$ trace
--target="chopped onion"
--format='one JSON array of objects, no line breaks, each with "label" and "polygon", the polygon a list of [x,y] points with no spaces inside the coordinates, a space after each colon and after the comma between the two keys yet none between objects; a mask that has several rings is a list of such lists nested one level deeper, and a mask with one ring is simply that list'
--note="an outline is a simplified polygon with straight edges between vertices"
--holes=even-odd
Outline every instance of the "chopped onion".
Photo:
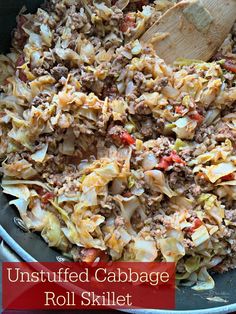
[{"label": "chopped onion", "polygon": [[157,160],[154,154],[150,153],[146,155],[145,154],[144,160],[143,158],[142,165],[144,170],[150,170],[156,167],[157,165]]},{"label": "chopped onion", "polygon": [[133,81],[129,81],[126,88],[125,92],[126,96],[130,95],[134,92],[135,88]]}]

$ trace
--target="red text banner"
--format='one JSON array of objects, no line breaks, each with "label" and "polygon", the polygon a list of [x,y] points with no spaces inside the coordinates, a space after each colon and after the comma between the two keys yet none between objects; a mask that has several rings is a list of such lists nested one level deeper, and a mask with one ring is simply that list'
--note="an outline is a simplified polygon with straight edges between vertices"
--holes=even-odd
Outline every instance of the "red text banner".
[{"label": "red text banner", "polygon": [[2,277],[3,287],[3,308],[6,310],[37,310],[41,309],[45,310],[72,309],[103,309],[107,308],[120,309],[135,308],[139,309],[143,308],[150,309],[175,309],[175,263],[159,263],[127,262],[95,263],[91,264],[62,262],[64,263],[3,263],[3,273]]}]

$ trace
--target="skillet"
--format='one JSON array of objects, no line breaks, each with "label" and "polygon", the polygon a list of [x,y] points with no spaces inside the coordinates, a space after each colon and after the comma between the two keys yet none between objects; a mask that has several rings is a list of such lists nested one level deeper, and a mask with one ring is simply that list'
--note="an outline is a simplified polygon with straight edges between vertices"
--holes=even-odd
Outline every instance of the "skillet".
[{"label": "skillet", "polygon": [[[236,270],[222,274],[218,274],[213,277],[217,286],[212,290],[201,292],[197,292],[188,287],[181,287],[176,290],[176,311],[152,310],[144,310],[136,311],[137,313],[154,314],[164,313],[168,314],[173,313],[194,313],[198,314],[211,313],[228,313],[236,311]],[[49,247],[39,235],[35,233],[26,233],[19,229],[14,222],[14,217],[18,217],[17,210],[13,207],[8,205],[9,199],[0,190],[0,235],[9,246],[18,254],[20,258],[27,262],[34,261],[39,261],[43,262],[52,261],[60,261],[61,257],[59,252]],[[16,17],[20,9],[25,5],[29,12],[35,12],[40,5],[45,1],[42,0],[0,0],[0,54],[9,51],[11,35],[12,30],[15,26]],[[206,298],[218,297],[222,298],[222,302],[212,302]],[[135,311],[130,310],[129,313],[135,313]]]}]

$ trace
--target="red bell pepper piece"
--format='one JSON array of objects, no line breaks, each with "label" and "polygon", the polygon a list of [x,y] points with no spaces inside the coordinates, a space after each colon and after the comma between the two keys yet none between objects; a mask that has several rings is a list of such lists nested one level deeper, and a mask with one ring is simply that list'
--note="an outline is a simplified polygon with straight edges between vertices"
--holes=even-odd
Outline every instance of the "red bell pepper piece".
[{"label": "red bell pepper piece", "polygon": [[176,151],[172,151],[170,155],[171,156],[166,156],[162,157],[157,167],[157,168],[166,170],[170,166],[174,164],[175,163],[183,164],[184,165],[186,164],[184,160],[178,155],[177,155]]},{"label": "red bell pepper piece", "polygon": [[177,155],[176,151],[172,151],[170,156],[172,160],[172,161],[178,163],[186,165],[184,164],[186,164],[184,160],[178,155]]},{"label": "red bell pepper piece", "polygon": [[225,59],[225,63],[221,64],[222,67],[228,71],[232,71],[230,72],[236,73],[236,59],[225,56],[221,53],[217,53],[214,57],[213,59],[218,61],[224,59]]},{"label": "red bell pepper piece", "polygon": [[50,200],[54,198],[54,194],[51,192],[47,192],[41,196],[41,199],[44,204],[47,204],[49,201]]},{"label": "red bell pepper piece", "polygon": [[204,117],[200,114],[197,112],[196,113],[190,114],[189,117],[193,120],[197,121],[197,123],[202,123],[204,119]]},{"label": "red bell pepper piece", "polygon": [[[24,56],[22,53],[18,58],[16,62],[16,67],[18,67],[22,66],[25,62]],[[19,69],[19,77],[21,81],[26,82],[28,81],[27,77],[22,69]]]},{"label": "red bell pepper piece", "polygon": [[103,251],[99,249],[95,248],[83,248],[81,252],[81,258],[82,262],[88,263],[95,262],[98,257],[98,262],[108,262],[109,258],[109,257],[106,251]]},{"label": "red bell pepper piece", "polygon": [[135,28],[136,23],[135,21],[135,17],[129,14],[127,14],[124,18],[124,19],[121,24],[120,26],[120,30],[124,33],[130,28]]},{"label": "red bell pepper piece", "polygon": [[178,115],[179,114],[183,115],[183,112],[185,108],[183,107],[185,106],[180,105],[175,107],[175,111]]},{"label": "red bell pepper piece", "polygon": [[191,234],[194,233],[195,229],[199,228],[203,223],[199,218],[195,218],[193,222],[192,227],[186,228],[185,230],[186,232]]},{"label": "red bell pepper piece", "polygon": [[226,175],[222,177],[221,178],[222,181],[229,181],[234,180],[235,176],[234,177],[234,173],[233,173]]},{"label": "red bell pepper piece", "polygon": [[233,61],[234,60],[227,59],[224,64],[221,65],[228,71],[232,71],[230,72],[236,73],[236,59],[234,63]]},{"label": "red bell pepper piece", "polygon": [[124,131],[122,132],[121,132],[120,136],[119,136],[122,143],[126,145],[133,145],[135,142],[135,140],[128,132]]}]

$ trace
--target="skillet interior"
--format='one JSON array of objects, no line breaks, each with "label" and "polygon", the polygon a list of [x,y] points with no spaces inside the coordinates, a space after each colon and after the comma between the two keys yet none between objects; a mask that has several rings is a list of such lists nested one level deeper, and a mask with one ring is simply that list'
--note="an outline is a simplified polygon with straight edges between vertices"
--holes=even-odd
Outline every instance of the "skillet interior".
[{"label": "skillet interior", "polygon": [[[236,270],[220,275],[214,275],[216,286],[214,290],[203,292],[196,292],[190,288],[181,287],[180,289],[177,289],[176,298],[176,309],[182,312],[184,311],[188,311],[200,313],[227,313],[236,311]],[[56,257],[61,255],[57,251],[49,247],[38,234],[32,233],[25,233],[15,226],[13,219],[14,217],[18,216],[16,209],[8,205],[9,200],[0,190],[0,235],[25,261],[56,261]],[[41,0],[0,0],[0,53],[9,51],[10,44],[11,32],[15,25],[15,19],[20,9],[25,5],[29,11],[35,11],[39,5],[44,1]],[[213,302],[206,299],[209,297],[213,297],[215,296],[220,297],[228,301],[227,303],[223,302]],[[171,313],[168,311],[150,311],[150,310],[145,313]]]}]

